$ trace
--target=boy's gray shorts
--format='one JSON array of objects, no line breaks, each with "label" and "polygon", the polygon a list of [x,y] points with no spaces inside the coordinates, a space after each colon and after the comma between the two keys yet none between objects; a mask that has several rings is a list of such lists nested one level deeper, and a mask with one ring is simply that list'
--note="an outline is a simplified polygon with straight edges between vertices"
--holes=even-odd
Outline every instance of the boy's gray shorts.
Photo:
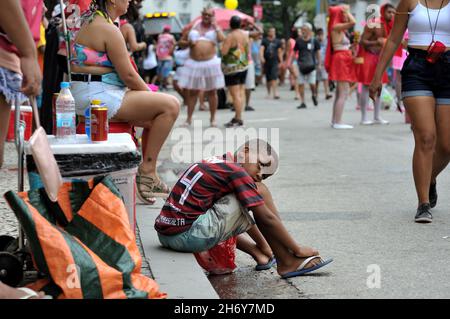
[{"label": "boy's gray shorts", "polygon": [[198,217],[196,221],[192,224],[191,228],[184,232],[176,235],[169,236],[158,234],[160,242],[163,246],[177,251],[186,252],[198,252],[205,251],[230,238],[245,232],[251,228],[256,223],[247,209],[242,206],[234,194],[230,194],[223,197],[218,201],[204,214]]}]

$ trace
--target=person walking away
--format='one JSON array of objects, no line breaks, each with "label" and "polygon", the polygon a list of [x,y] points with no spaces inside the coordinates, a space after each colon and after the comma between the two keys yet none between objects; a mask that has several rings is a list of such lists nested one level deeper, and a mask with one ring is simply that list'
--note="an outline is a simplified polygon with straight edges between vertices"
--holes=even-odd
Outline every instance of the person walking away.
[{"label": "person walking away", "polygon": [[186,93],[187,95],[185,88],[184,88],[179,85],[179,80],[184,67],[185,63],[189,57],[189,47],[185,46],[184,45],[183,47],[179,41],[177,44],[176,50],[174,52],[174,59],[176,66],[176,70],[175,75],[173,79],[173,84],[174,88],[181,97],[182,97],[183,101],[182,105],[184,106],[187,105],[187,98]]},{"label": "person walking away", "polygon": [[380,96],[382,87],[382,76],[395,53],[400,46],[406,30],[409,32],[408,49],[409,54],[402,68],[402,98],[411,120],[415,143],[413,158],[413,174],[418,200],[418,204],[415,216],[415,223],[431,223],[433,219],[431,209],[436,206],[438,198],[436,184],[437,178],[449,163],[450,157],[450,26],[450,7],[449,0],[401,0],[396,9],[396,16],[393,28],[383,50],[370,87],[370,96],[374,100]]},{"label": "person walking away", "polygon": [[353,126],[342,123],[342,117],[345,104],[349,94],[349,84],[357,81],[352,52],[350,49],[350,41],[345,31],[355,26],[356,21],[351,13],[348,5],[338,5],[329,7],[328,37],[327,50],[325,60],[325,68],[329,75],[329,80],[336,81],[336,93],[333,107],[331,127],[335,129],[352,129]]},{"label": "person walking away", "polygon": [[316,70],[320,61],[320,43],[312,35],[312,25],[309,23],[304,23],[301,30],[302,36],[297,39],[294,49],[295,52],[298,52],[298,60],[299,74],[298,81],[301,103],[298,109],[303,109],[307,107],[305,103],[305,85],[309,84],[311,91],[313,103],[316,107],[318,105],[316,81]]},{"label": "person walking away", "polygon": [[252,59],[254,63],[255,67],[255,74],[256,86],[262,84],[263,72],[263,66],[261,60],[261,54],[260,54],[263,35],[261,32],[261,35],[256,39],[252,42],[252,46],[251,51]]},{"label": "person walking away", "polygon": [[222,67],[225,78],[225,84],[232,97],[235,114],[231,121],[225,124],[226,128],[243,126],[242,113],[244,108],[245,98],[245,83],[249,62],[248,58],[249,54],[249,33],[240,29],[242,21],[239,16],[233,16],[230,20],[230,26],[231,30],[224,41],[221,48],[222,58]]},{"label": "person walking away", "polygon": [[320,60],[318,64],[316,84],[317,88],[317,92],[319,91],[319,87],[320,83],[323,83],[325,95],[325,99],[328,100],[334,97],[330,93],[330,89],[329,85],[328,74],[325,69],[324,60],[326,55],[327,41],[325,37],[323,29],[319,28],[316,32],[316,38],[320,45]]},{"label": "person walking away", "polygon": [[249,20],[244,20],[244,28],[249,36],[248,53],[248,57],[249,63],[247,71],[247,74],[245,82],[245,111],[254,111],[255,109],[250,106],[251,92],[255,89],[256,85],[256,63],[253,57],[252,50],[254,41],[258,40],[262,34],[262,30],[256,25]]},{"label": "person walking away", "polygon": [[37,58],[37,54],[36,45],[40,37],[40,25],[43,7],[42,1],[37,0],[33,0],[21,2],[18,0],[4,0],[0,2],[0,168],[2,167],[4,156],[4,145],[9,125],[11,105],[20,105],[27,100],[27,96],[37,96],[40,92],[42,77]]},{"label": "person walking away", "polygon": [[[395,8],[390,4],[386,4],[381,7],[381,22],[377,28],[377,23],[373,26],[370,22],[365,27],[361,37],[359,50],[361,50],[358,55],[362,57],[363,62],[357,69],[358,81],[363,85],[359,97],[359,104],[361,111],[361,125],[384,124],[389,124],[389,122],[381,118],[381,98],[374,101],[374,117],[373,121],[369,120],[367,116],[367,111],[369,100],[369,86],[373,78],[377,66],[379,62],[380,54],[385,42],[391,27],[389,27],[394,18],[395,12]],[[383,83],[386,84],[389,80],[387,74],[384,72],[383,79]]]},{"label": "person walking away", "polygon": [[172,71],[173,67],[173,54],[176,43],[174,36],[170,33],[171,29],[170,25],[163,26],[163,33],[158,36],[156,48],[156,52],[158,60],[158,79],[162,90],[167,90],[167,81],[169,76]]},{"label": "person walking away", "polygon": [[273,97],[275,99],[279,99],[278,90],[278,86],[277,79],[278,81],[279,62],[282,61],[282,56],[283,52],[281,46],[281,41],[276,38],[276,29],[272,26],[268,31],[268,36],[261,42],[260,59],[264,66],[264,70],[266,78],[267,98]]},{"label": "person walking away", "polygon": [[156,55],[156,49],[155,42],[152,36],[149,36],[148,40],[147,41],[147,49],[145,53],[144,62],[143,60],[144,78],[145,82],[149,84],[155,84],[157,75],[157,71],[158,65]]},{"label": "person walking away", "polygon": [[278,81],[278,85],[280,86],[284,86],[286,77],[286,71],[287,71],[284,65],[283,60],[284,62],[287,54],[287,46],[286,41],[283,37],[282,39],[280,39],[282,53],[281,58],[282,58],[279,62]]},{"label": "person walking away", "polygon": [[284,62],[284,66],[289,72],[290,81],[291,85],[291,91],[294,90],[295,92],[295,100],[300,100],[300,95],[298,83],[299,72],[298,67],[298,52],[294,51],[295,46],[296,42],[299,37],[299,34],[297,28],[293,28],[291,31],[290,37],[287,43],[287,51],[286,58]]}]

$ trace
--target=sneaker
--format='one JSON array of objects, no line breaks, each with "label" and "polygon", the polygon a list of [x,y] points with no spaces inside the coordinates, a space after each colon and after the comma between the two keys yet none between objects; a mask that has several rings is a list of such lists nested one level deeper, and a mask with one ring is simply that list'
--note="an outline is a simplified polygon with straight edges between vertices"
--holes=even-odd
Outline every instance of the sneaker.
[{"label": "sneaker", "polygon": [[417,212],[415,218],[415,222],[418,223],[431,223],[432,221],[431,207],[429,203],[425,203],[423,204],[422,204],[418,207]]},{"label": "sneaker", "polygon": [[433,208],[436,206],[438,197],[437,193],[436,184],[437,183],[431,184],[430,183],[429,193],[430,207]]},{"label": "sneaker", "polygon": [[239,127],[243,126],[243,122],[244,121],[233,118],[231,121],[223,125],[227,128],[238,127]]},{"label": "sneaker", "polygon": [[389,121],[385,120],[381,118],[379,119],[375,119],[373,123],[376,124],[385,125],[389,124]]},{"label": "sneaker", "polygon": [[319,106],[318,105],[317,97],[316,96],[312,96],[313,103],[315,106]]},{"label": "sneaker", "polygon": [[301,105],[296,108],[298,109],[306,109],[307,107],[305,103],[302,103]]},{"label": "sneaker", "polygon": [[245,111],[255,111],[255,109],[254,108],[250,106],[246,106],[245,109]]},{"label": "sneaker", "polygon": [[326,95],[326,100],[328,100],[332,98],[334,96],[332,95]]},{"label": "sneaker", "polygon": [[360,124],[361,125],[373,125],[374,123],[373,121],[369,120],[363,120],[365,121],[361,121]]},{"label": "sneaker", "polygon": [[334,123],[333,125],[332,123],[332,128],[335,129],[352,129],[355,128],[351,125],[344,124],[340,124]]}]

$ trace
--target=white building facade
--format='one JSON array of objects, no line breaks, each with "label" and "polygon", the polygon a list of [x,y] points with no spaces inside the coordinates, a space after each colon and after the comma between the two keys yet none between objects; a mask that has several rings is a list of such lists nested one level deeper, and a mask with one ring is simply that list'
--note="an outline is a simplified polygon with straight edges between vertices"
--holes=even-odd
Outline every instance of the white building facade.
[{"label": "white building facade", "polygon": [[201,14],[202,9],[208,5],[218,6],[217,4],[210,0],[143,0],[142,5],[141,14],[144,15],[149,13],[166,12],[175,12],[178,18],[179,18],[183,25],[185,25]]}]

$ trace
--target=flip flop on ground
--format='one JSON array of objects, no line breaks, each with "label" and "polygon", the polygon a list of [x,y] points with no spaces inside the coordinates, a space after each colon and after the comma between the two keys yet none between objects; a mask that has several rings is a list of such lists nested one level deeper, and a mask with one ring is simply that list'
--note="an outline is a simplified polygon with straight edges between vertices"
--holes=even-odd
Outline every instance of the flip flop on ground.
[{"label": "flip flop on ground", "polygon": [[274,256],[273,256],[269,259],[268,263],[264,264],[259,264],[255,266],[255,271],[260,271],[267,270],[271,268],[276,264],[276,260]]},{"label": "flip flop on ground", "polygon": [[[303,262],[296,271],[291,272],[281,275],[282,279],[286,279],[294,277],[299,276],[312,272],[321,268],[325,266],[333,261],[333,259],[329,259],[325,261],[318,255],[317,255],[305,259]],[[319,258],[321,262],[318,264],[311,267],[305,268],[305,266],[313,260]]]}]

